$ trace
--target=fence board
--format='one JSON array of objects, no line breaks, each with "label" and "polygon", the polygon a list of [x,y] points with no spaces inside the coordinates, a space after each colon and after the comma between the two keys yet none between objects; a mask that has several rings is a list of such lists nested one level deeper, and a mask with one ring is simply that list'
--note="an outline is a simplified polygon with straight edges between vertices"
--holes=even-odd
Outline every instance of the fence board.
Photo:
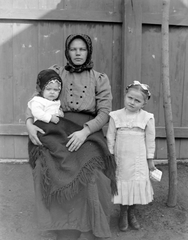
[{"label": "fence board", "polygon": [[23,159],[28,158],[28,137],[26,136],[21,136],[23,137],[17,136],[15,136],[13,137],[14,141],[14,150],[15,158],[18,159]]},{"label": "fence board", "polygon": [[126,52],[124,56],[125,59],[126,57],[126,64],[125,62],[126,67],[125,82],[126,80],[125,86],[130,83],[134,80],[136,79],[140,81],[141,81],[140,76],[141,78],[141,57],[142,35],[142,8],[141,10],[142,5],[141,1],[134,0],[132,1],[128,1],[128,2],[125,6],[125,14],[126,18],[124,19],[125,23],[125,29],[126,27],[124,39],[126,46]]},{"label": "fence board", "polygon": [[12,8],[13,4],[13,0],[9,0],[3,1],[5,0],[0,0],[0,9],[1,7],[6,8]]},{"label": "fence board", "polygon": [[142,82],[147,84],[150,86],[151,94],[152,94],[151,98],[148,102],[145,109],[150,112],[154,113],[156,126],[160,126],[164,124],[164,121],[160,119],[163,119],[163,108],[161,113],[159,110],[159,106],[163,105],[162,104],[161,78],[161,53],[159,49],[161,49],[161,30],[159,26],[155,25],[143,25],[142,28],[142,57],[141,76]]},{"label": "fence board", "polygon": [[122,79],[122,66],[123,68],[122,61],[122,45],[121,47],[122,37],[121,28],[119,27],[115,27],[117,28],[113,28],[112,50],[112,52],[113,52],[111,60],[112,64],[112,72],[110,78],[112,90],[113,100],[113,110],[119,109],[122,107],[121,103],[121,99],[123,99]]},{"label": "fence board", "polygon": [[[171,0],[170,4],[169,17],[169,25],[176,25],[187,26],[188,24],[188,2],[183,0]],[[153,1],[149,0],[142,0],[143,18],[143,23],[148,24],[157,24],[161,25],[162,23],[162,0]]]},{"label": "fence board", "polygon": [[[184,90],[182,94],[183,101],[182,102],[182,114],[181,112],[182,116],[181,120],[182,122],[182,126],[188,126],[188,66],[187,68],[188,64],[188,34],[185,41],[185,48],[184,50],[186,54],[186,56],[184,60],[184,81],[183,88]],[[187,33],[188,29],[188,27],[186,30]]]},{"label": "fence board", "polygon": [[56,10],[52,10],[30,9],[16,9],[0,8],[0,19],[12,19],[33,20],[37,19],[44,20],[48,20],[75,21],[86,22],[84,21],[93,22],[108,22],[121,23],[122,21],[120,13],[115,12],[103,11],[94,11],[88,10],[90,11],[69,9]]},{"label": "fence board", "polygon": [[5,158],[9,159],[10,158],[14,158],[15,156],[14,142],[14,138],[11,136],[0,136],[0,158]]},{"label": "fence board", "polygon": [[1,114],[0,115],[0,123],[11,123],[13,120],[13,115],[14,111],[13,104],[13,75],[12,60],[13,56],[12,51],[12,24],[10,23],[0,22],[0,33],[1,31],[0,38],[0,57],[1,55],[0,74],[1,85],[0,90],[0,101],[1,99],[0,110]]},{"label": "fence board", "polygon": [[26,22],[23,24],[15,23],[13,26],[13,36],[14,34],[13,43],[13,74],[14,78],[13,82],[14,86],[13,94],[14,98],[13,102],[14,108],[14,122],[23,123],[25,122],[25,112],[27,101],[30,94],[31,96],[30,89],[31,86],[35,86],[36,78],[37,60],[36,62],[37,56],[37,31],[36,26]]}]

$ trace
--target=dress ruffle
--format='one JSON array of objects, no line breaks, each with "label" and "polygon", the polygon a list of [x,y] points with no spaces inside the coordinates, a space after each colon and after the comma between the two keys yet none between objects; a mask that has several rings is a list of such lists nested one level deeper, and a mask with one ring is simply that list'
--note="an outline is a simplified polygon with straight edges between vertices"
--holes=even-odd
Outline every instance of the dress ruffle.
[{"label": "dress ruffle", "polygon": [[113,197],[113,203],[116,204],[130,205],[137,204],[147,204],[153,200],[153,196],[154,192],[153,193],[153,188],[149,179],[148,180],[138,181],[117,181],[118,193],[119,194]]}]

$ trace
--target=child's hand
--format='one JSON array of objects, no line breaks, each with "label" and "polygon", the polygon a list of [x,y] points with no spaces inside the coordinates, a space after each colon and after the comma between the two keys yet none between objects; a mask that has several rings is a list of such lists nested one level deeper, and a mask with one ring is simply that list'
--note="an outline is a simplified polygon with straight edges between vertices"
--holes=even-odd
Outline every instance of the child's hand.
[{"label": "child's hand", "polygon": [[60,109],[59,108],[58,115],[60,117],[64,117],[64,114],[62,110]]},{"label": "child's hand", "polygon": [[59,117],[55,116],[57,115],[52,115],[51,120],[50,121],[56,124],[59,122]]},{"label": "child's hand", "polygon": [[150,171],[154,171],[156,169],[153,159],[147,159],[148,161],[148,166]]}]

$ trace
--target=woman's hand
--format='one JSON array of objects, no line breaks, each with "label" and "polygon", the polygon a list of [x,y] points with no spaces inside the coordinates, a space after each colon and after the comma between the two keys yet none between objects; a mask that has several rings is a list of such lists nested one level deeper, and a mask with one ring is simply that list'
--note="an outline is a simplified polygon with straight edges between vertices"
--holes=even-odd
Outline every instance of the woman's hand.
[{"label": "woman's hand", "polygon": [[77,151],[85,141],[87,137],[88,137],[90,133],[90,129],[86,126],[82,129],[83,130],[77,131],[68,136],[69,140],[70,139],[66,145],[66,146],[70,152]]},{"label": "woman's hand", "polygon": [[26,123],[26,126],[28,131],[29,137],[33,144],[36,145],[42,145],[42,144],[39,139],[37,135],[37,132],[41,132],[43,135],[45,132],[43,130],[38,127],[34,125],[33,126],[33,122],[32,119],[28,119]]}]

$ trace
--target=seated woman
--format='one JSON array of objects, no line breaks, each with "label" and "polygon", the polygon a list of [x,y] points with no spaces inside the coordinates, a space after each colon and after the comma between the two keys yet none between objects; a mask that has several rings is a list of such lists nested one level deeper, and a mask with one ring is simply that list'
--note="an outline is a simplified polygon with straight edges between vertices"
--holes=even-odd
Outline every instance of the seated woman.
[{"label": "seated woman", "polygon": [[64,115],[56,125],[53,123],[45,123],[38,121],[34,124],[31,112],[27,108],[27,119],[26,124],[30,138],[29,147],[30,162],[33,170],[37,212],[39,227],[42,230],[49,230],[56,231],[58,240],[69,239],[73,240],[76,239],[82,240],[99,239],[111,237],[109,222],[112,194],[116,193],[115,171],[116,165],[113,158],[108,150],[105,139],[102,133],[102,127],[108,122],[112,101],[111,87],[107,75],[93,70],[92,53],[92,43],[89,36],[82,34],[75,34],[68,37],[65,44],[65,55],[68,61],[66,66],[62,67],[55,65],[50,68],[57,72],[63,81],[63,87],[60,98]]}]

